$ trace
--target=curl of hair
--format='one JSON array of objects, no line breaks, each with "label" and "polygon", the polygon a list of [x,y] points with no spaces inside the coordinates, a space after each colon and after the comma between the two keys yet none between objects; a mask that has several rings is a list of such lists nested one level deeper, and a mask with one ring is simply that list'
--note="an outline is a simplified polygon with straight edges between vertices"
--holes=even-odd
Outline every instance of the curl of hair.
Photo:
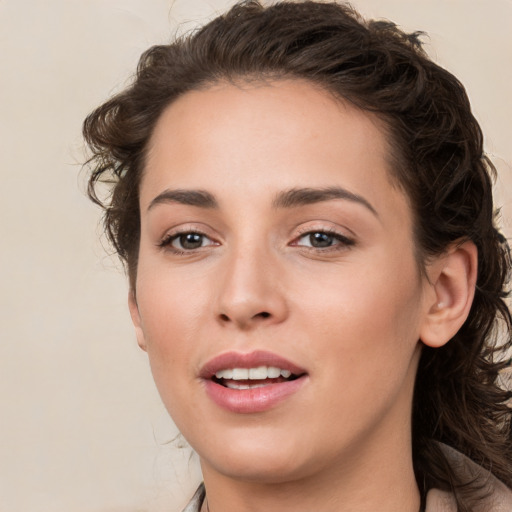
[{"label": "curl of hair", "polygon": [[[505,301],[511,263],[508,245],[495,226],[491,187],[495,170],[484,154],[482,132],[472,113],[464,88],[454,76],[428,59],[420,43],[420,33],[407,34],[388,21],[364,21],[348,4],[284,1],[265,8],[256,0],[239,3],[197,31],[170,44],[154,46],[142,55],[132,85],[93,112],[84,123],[84,135],[91,151],[89,196],[105,208],[104,222],[107,235],[127,267],[131,285],[134,289],[140,232],[139,189],[149,139],[162,111],[182,94],[223,81],[302,79],[323,87],[329,93],[379,117],[387,127],[393,178],[409,197],[415,219],[416,244],[421,265],[434,255],[442,254],[449,246],[469,240],[477,245],[479,262],[476,292],[469,318],[452,340],[439,350],[424,347],[418,370],[413,407],[413,450],[417,481],[424,494],[432,486],[454,492],[460,512],[468,512],[479,491],[472,483],[459,480],[439,447],[439,442],[453,446],[512,487],[512,464],[511,391],[500,385],[500,376],[511,364],[502,356],[512,349],[512,318]],[[96,193],[98,182],[111,183],[111,199],[103,202]]]}]

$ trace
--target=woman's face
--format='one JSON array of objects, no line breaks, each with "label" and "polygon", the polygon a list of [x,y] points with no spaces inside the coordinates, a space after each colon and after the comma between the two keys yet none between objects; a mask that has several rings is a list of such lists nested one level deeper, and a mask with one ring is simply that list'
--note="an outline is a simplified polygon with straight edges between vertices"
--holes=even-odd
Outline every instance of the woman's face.
[{"label": "woman's face", "polygon": [[418,342],[426,312],[427,284],[419,272],[414,253],[411,212],[405,195],[389,178],[389,148],[382,128],[375,118],[333,98],[310,84],[298,81],[282,81],[271,84],[221,85],[185,94],[164,111],[153,134],[140,192],[141,237],[135,300],[130,301],[139,343],[149,354],[152,371],[162,399],[181,432],[199,454],[204,471],[257,481],[282,481],[386,458],[410,443],[410,417],[413,385],[420,350]]}]

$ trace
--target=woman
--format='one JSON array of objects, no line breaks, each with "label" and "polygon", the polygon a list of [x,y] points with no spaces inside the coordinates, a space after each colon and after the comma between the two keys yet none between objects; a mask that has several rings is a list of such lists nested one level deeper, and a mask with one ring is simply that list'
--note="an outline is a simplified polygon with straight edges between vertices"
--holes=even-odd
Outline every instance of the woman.
[{"label": "woman", "polygon": [[491,190],[492,165],[483,154],[481,132],[460,82],[426,57],[416,35],[403,33],[391,23],[363,21],[349,6],[331,3],[279,3],[269,8],[252,1],[239,4],[198,31],[169,45],[153,47],[142,56],[134,84],[96,110],[85,121],[84,134],[92,151],[89,195],[97,202],[96,183],[106,180],[112,183],[112,200],[104,205],[106,231],[127,267],[130,282],[129,305],[139,345],[147,352],[156,384],[169,413],[200,458],[204,481],[186,511],[232,512],[251,511],[512,511],[512,448],[510,392],[503,387],[504,355],[511,346],[511,317],[504,300],[510,262],[507,243],[494,226]]}]

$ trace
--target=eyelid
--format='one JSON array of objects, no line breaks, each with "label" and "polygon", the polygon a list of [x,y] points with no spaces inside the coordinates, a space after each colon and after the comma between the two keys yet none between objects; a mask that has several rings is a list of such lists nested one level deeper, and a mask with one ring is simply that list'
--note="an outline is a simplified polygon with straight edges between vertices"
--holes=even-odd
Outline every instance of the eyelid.
[{"label": "eyelid", "polygon": [[[330,250],[343,250],[355,245],[356,243],[355,235],[347,228],[334,227],[323,222],[320,225],[312,222],[296,228],[296,233],[292,240],[288,245],[294,246],[313,251],[326,252]],[[156,246],[162,249],[181,254],[191,254],[197,251],[201,251],[209,247],[222,245],[217,238],[210,233],[211,229],[204,229],[195,224],[191,223],[174,227],[167,230],[163,236],[157,241]],[[173,246],[173,241],[182,235],[189,234],[197,234],[209,240],[210,243],[193,249],[182,249]],[[302,237],[316,233],[323,233],[336,239],[338,243],[325,247],[317,247],[305,245],[298,243]],[[347,230],[350,234],[346,234]]]},{"label": "eyelid", "polygon": [[296,229],[297,234],[295,238],[302,236],[306,234],[317,232],[323,232],[331,235],[340,237],[346,239],[354,239],[357,237],[353,231],[346,227],[335,224],[329,221],[319,221],[317,222],[308,222],[303,224]]},{"label": "eyelid", "polygon": [[[350,235],[344,234],[340,228],[336,228],[329,226],[307,225],[309,226],[301,226],[297,231],[298,234],[294,237],[290,245],[303,248],[309,250],[321,252],[345,250],[350,247],[356,245],[356,241],[355,236],[351,233]],[[313,233],[323,233],[336,239],[339,243],[322,248],[299,244],[298,241],[302,238]]]},{"label": "eyelid", "polygon": [[[221,245],[212,235],[207,233],[208,230],[202,229],[192,225],[183,225],[166,231],[156,244],[159,248],[171,251],[179,254],[183,253],[190,254],[205,248],[206,247]],[[196,249],[180,249],[173,246],[172,242],[180,236],[193,233],[203,236],[212,242],[206,246],[200,247]]]},{"label": "eyelid", "polygon": [[295,240],[299,240],[305,237],[305,236],[317,233],[322,233],[332,237],[336,239],[342,243],[346,245],[353,245],[355,242],[351,239],[339,233],[333,231],[323,230],[311,230],[302,234],[295,238]]}]

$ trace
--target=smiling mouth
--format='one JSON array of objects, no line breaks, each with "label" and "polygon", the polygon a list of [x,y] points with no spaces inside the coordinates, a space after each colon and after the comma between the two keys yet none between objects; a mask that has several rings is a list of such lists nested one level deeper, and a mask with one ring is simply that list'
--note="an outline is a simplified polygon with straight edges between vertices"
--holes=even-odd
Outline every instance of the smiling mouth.
[{"label": "smiling mouth", "polygon": [[305,374],[293,374],[290,370],[272,366],[260,366],[249,368],[228,368],[217,371],[212,377],[212,381],[226,388],[234,390],[245,390],[266,387],[275,384],[279,384],[285,382],[290,382],[299,378]]},{"label": "smiling mouth", "polygon": [[283,402],[289,400],[309,382],[309,375],[306,369],[281,356],[271,352],[262,350],[256,350],[248,353],[242,353],[233,351],[220,354],[206,363],[201,370],[199,376],[205,384],[205,390],[208,397],[219,407],[231,413],[240,414],[262,413],[273,409]]}]

